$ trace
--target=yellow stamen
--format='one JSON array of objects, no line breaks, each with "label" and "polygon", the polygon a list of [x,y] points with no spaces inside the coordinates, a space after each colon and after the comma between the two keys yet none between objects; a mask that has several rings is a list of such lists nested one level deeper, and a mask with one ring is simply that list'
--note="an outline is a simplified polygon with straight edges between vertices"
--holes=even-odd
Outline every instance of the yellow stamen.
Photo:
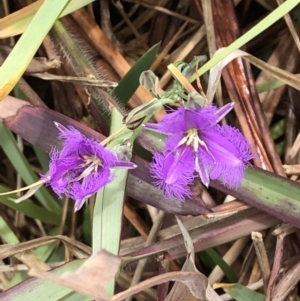
[{"label": "yellow stamen", "polygon": [[79,166],[86,169],[84,169],[84,170],[79,176],[72,180],[73,181],[79,181],[90,174],[94,172],[97,173],[98,171],[99,166],[102,166],[102,160],[94,155],[90,156],[85,155],[81,158],[85,161]]},{"label": "yellow stamen", "polygon": [[195,128],[193,128],[188,130],[186,136],[180,140],[180,141],[177,146],[180,146],[184,144],[187,146],[192,146],[193,149],[196,154],[198,151],[199,146],[200,144],[215,161],[215,159],[213,155],[208,148],[206,144],[203,140],[201,140],[198,134],[198,130]]}]

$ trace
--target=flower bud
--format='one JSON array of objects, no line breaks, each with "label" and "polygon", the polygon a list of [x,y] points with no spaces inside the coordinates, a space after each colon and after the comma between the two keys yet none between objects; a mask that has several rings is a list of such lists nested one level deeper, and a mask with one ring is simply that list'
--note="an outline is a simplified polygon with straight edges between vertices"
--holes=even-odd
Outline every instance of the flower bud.
[{"label": "flower bud", "polygon": [[132,145],[130,142],[126,141],[125,141],[120,145],[118,145],[113,148],[119,160],[124,161],[130,161],[132,156]]},{"label": "flower bud", "polygon": [[156,75],[150,70],[146,70],[141,73],[139,80],[140,84],[145,87],[148,91],[154,90],[157,79]]},{"label": "flower bud", "polygon": [[143,104],[132,110],[124,117],[123,121],[127,128],[131,130],[134,130],[141,125],[145,118],[152,115],[157,112],[162,108],[164,104],[169,103],[173,103],[173,100],[167,98],[161,99],[160,99],[155,98],[150,101],[144,104]]}]

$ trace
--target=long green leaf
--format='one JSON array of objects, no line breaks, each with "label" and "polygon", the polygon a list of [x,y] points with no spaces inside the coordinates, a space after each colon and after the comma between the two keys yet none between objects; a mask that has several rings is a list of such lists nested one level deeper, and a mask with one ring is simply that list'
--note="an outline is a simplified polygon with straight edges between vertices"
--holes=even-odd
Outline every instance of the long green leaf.
[{"label": "long green leaf", "polygon": [[251,167],[246,170],[245,177],[240,187],[234,190],[231,190],[225,187],[218,181],[212,181],[210,185],[241,200],[263,211],[295,226],[300,228],[300,221],[299,217],[300,207],[300,184],[283,177],[278,176],[274,174],[254,167]]},{"label": "long green leaf", "polygon": [[15,234],[10,228],[4,219],[0,216],[0,235],[3,240],[8,244],[14,244],[19,243],[19,240]]},{"label": "long green leaf", "polygon": [[[15,199],[17,198],[15,194],[11,195],[0,196],[0,202],[2,203],[8,207],[13,209],[29,217],[40,220],[42,222],[43,222],[54,225],[59,225],[60,221],[60,215],[52,212],[48,210],[34,204],[30,201],[28,200],[18,203],[17,203],[9,199],[11,198]],[[0,185],[0,193],[4,193],[8,191],[9,190]]]},{"label": "long green leaf", "polygon": [[[20,10],[5,17],[0,20],[0,38],[2,39],[17,35],[23,33],[30,23],[35,14],[42,4],[43,4],[44,0],[39,0],[25,7]],[[72,0],[66,7],[62,12],[59,17],[62,17],[73,12],[78,9],[95,1],[96,0]]]},{"label": "long green leaf", "polygon": [[55,22],[70,0],[46,0],[35,15],[27,28],[3,64],[0,68],[0,101],[9,94],[25,71],[42,42],[45,37]]},{"label": "long green leaf", "polygon": [[151,66],[154,60],[159,48],[159,44],[156,44],[145,53],[134,65],[130,70],[123,78],[113,92],[113,96],[122,104],[126,104],[140,84],[139,83],[139,78],[142,72],[146,70],[150,69]]},{"label": "long green leaf", "polygon": [[[19,149],[13,136],[9,130],[0,122],[0,145],[12,164],[20,175],[26,184],[29,185],[39,180],[28,163],[26,159]],[[43,206],[50,211],[56,214],[61,214],[61,208],[45,187],[43,187],[37,191],[35,195]]]},{"label": "long green leaf", "polygon": [[[128,172],[125,170],[116,170],[116,179],[102,190],[97,193],[96,201],[93,220],[93,252],[96,252],[101,249],[104,248],[114,254],[118,254],[119,250],[124,196],[127,177]],[[120,82],[118,86],[114,89],[113,94],[121,104],[126,104],[139,85],[139,77],[142,72],[150,68],[158,51],[159,43],[151,48],[148,52],[141,57]],[[116,132],[122,125],[122,116],[115,110],[113,110],[112,115],[111,133]],[[107,288],[107,295],[113,295],[114,289],[114,281],[112,281]],[[129,138],[133,133],[127,132],[123,137],[123,139]]]},{"label": "long green leaf", "polygon": [[[59,249],[56,249],[57,244],[54,242],[52,243],[48,244],[37,247],[33,252],[33,253],[37,258],[43,262],[47,262],[47,261],[49,257],[52,253],[55,248],[57,253]],[[18,271],[10,281],[8,287],[9,288],[10,288],[14,286],[27,279],[28,277],[28,272],[26,271]],[[48,235],[57,235],[58,233],[58,227],[56,227],[49,232]],[[64,259],[62,258],[56,261],[61,261]]]},{"label": "long green leaf", "polygon": [[[287,0],[277,8],[261,21],[254,26],[246,33],[239,38],[223,50],[216,55],[200,68],[197,73],[199,76],[203,74],[209,70],[219,62],[230,54],[244,45],[255,37],[273,24],[294,8],[295,6],[299,4],[299,0]],[[196,79],[196,75],[193,75],[190,79],[190,81],[194,81]]]},{"label": "long green leaf", "polygon": [[215,250],[212,248],[210,248],[204,251],[210,258],[214,263],[220,267],[229,281],[234,283],[238,281],[238,278],[235,273],[231,268],[224,260],[220,254]]},{"label": "long green leaf", "polygon": [[[0,301],[27,301],[38,300],[57,301],[68,296],[74,292],[70,289],[49,281],[35,278],[31,278],[1,293],[0,294]],[[53,270],[54,275],[60,275],[67,271],[76,271],[84,262],[84,260],[75,260]],[[82,300],[86,300],[85,296],[82,295]]]},{"label": "long green leaf", "polygon": [[[106,186],[102,190],[97,193],[93,219],[93,254],[100,250],[104,249],[116,255],[119,253],[120,240],[122,221],[124,196],[126,183],[128,172],[127,170],[117,169],[114,172],[116,177],[113,182]],[[115,108],[112,112],[111,134],[115,132],[123,126],[122,121],[123,117]],[[111,281],[107,289],[107,294],[112,296],[114,292],[114,281]],[[131,132],[127,131],[122,137],[123,139],[130,138]],[[111,144],[115,143],[113,140]]]},{"label": "long green leaf", "polygon": [[223,288],[226,293],[227,293],[237,301],[263,301],[265,300],[265,296],[244,286],[238,284],[234,284],[236,285],[228,286]]}]

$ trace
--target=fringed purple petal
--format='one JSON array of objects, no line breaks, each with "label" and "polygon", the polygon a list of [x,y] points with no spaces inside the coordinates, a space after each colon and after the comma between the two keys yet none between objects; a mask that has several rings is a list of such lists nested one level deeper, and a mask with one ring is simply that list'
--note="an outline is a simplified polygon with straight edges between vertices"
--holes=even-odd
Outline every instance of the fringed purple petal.
[{"label": "fringed purple petal", "polygon": [[194,110],[190,109],[187,109],[187,111],[186,118],[189,125],[188,129],[195,128],[199,130],[200,131],[202,131],[215,125],[218,121],[217,108],[216,106],[210,106],[212,105]]},{"label": "fringed purple petal", "polygon": [[69,128],[65,128],[64,132],[63,130],[62,132],[62,128],[60,128],[60,132],[58,138],[64,140],[64,147],[61,151],[62,155],[67,156],[68,156],[68,154],[73,152],[77,150],[82,142],[83,141],[87,138],[79,132],[79,131],[74,128],[70,126]]},{"label": "fringed purple petal", "polygon": [[177,180],[181,177],[185,170],[188,170],[193,171],[193,167],[192,169],[194,159],[192,151],[193,150],[189,147],[180,147],[173,152],[167,153],[169,154],[164,154],[165,158],[164,167],[164,178],[166,183],[168,184],[172,184],[179,181]]},{"label": "fringed purple petal", "polygon": [[195,160],[195,170],[198,174],[203,184],[207,187],[209,186],[210,180],[209,175],[208,166],[205,166],[201,161],[200,162],[198,157],[196,157]]},{"label": "fringed purple petal", "polygon": [[177,198],[180,200],[184,200],[185,198],[190,196],[190,190],[188,186],[193,182],[193,165],[186,165],[185,169],[180,169],[180,174],[176,175],[176,180],[172,179],[172,181],[168,181],[169,183],[166,182],[166,175],[168,175],[168,168],[170,168],[169,160],[166,164],[166,157],[159,153],[154,153],[154,160],[150,166],[150,172],[155,181],[154,182],[155,186],[162,191],[167,198]]},{"label": "fringed purple petal", "polygon": [[204,185],[208,186],[211,179],[215,179],[220,178],[225,185],[231,188],[235,188],[239,186],[244,176],[245,169],[253,157],[248,143],[240,131],[232,127],[225,125],[220,126],[218,123],[222,118],[232,110],[233,104],[231,103],[219,109],[214,106],[209,106],[197,109],[180,107],[178,110],[166,115],[155,127],[163,133],[168,134],[163,155],[156,153],[154,156],[155,161],[151,166],[151,173],[155,180],[157,187],[164,192],[167,197],[176,197],[182,199],[189,194],[188,186],[191,184],[194,176],[194,171],[196,171]]},{"label": "fringed purple petal", "polygon": [[101,159],[104,166],[111,167],[115,166],[116,162],[118,161],[117,157],[115,153],[105,148],[100,144],[94,140],[89,140],[88,143],[89,143],[91,148],[91,152],[97,157]]},{"label": "fringed purple petal", "polygon": [[59,138],[64,140],[64,148],[59,152],[54,148],[50,153],[50,157],[49,176],[41,176],[45,183],[50,185],[56,194],[60,197],[63,193],[75,200],[75,209],[79,210],[82,206],[86,198],[91,196],[104,186],[112,181],[114,177],[109,168],[116,167],[130,169],[137,167],[132,163],[118,160],[116,154],[105,148],[96,140],[87,138],[78,131],[72,127],[67,128],[59,124],[55,124],[60,131]]},{"label": "fringed purple petal", "polygon": [[110,168],[119,169],[117,168],[133,169],[137,168],[137,165],[131,162],[127,161],[119,161],[115,162],[115,165]]},{"label": "fringed purple petal", "polygon": [[187,109],[183,107],[177,108],[179,109],[167,115],[159,122],[158,126],[159,130],[163,133],[170,134],[174,134],[183,133],[192,128],[197,128],[201,130],[216,124],[218,120],[217,107],[213,106],[207,106],[207,107],[196,109]]},{"label": "fringed purple petal", "polygon": [[72,199],[76,200],[75,207],[75,211],[79,210],[82,207],[77,207],[83,204],[86,199],[94,194],[114,179],[114,175],[110,172],[110,170],[106,168],[102,168],[100,172],[99,173],[91,174],[84,178],[82,182],[74,182],[74,183],[68,194]]},{"label": "fringed purple petal", "polygon": [[199,160],[201,160],[203,164],[209,168],[209,175],[211,179],[221,179],[224,185],[230,188],[236,188],[240,185],[243,178],[245,169],[250,164],[247,162],[253,158],[250,149],[249,144],[239,130],[223,124],[223,126],[217,126],[212,130],[208,132],[202,133],[202,137],[215,160],[212,160],[211,155],[205,154],[205,150],[199,151]]},{"label": "fringed purple petal", "polygon": [[218,116],[218,120],[217,123],[221,121],[233,108],[234,107],[234,103],[229,103],[225,105],[217,110],[216,115]]},{"label": "fringed purple petal", "polygon": [[160,132],[159,125],[154,123],[146,123],[142,125],[144,129],[145,128],[146,130],[157,131],[155,132]]},{"label": "fringed purple petal", "polygon": [[223,125],[220,130],[220,131],[224,137],[225,137],[235,146],[239,153],[241,160],[245,163],[254,158],[253,154],[251,153],[250,146],[248,142],[243,135],[238,129],[228,125]]},{"label": "fringed purple petal", "polygon": [[168,137],[165,141],[165,151],[169,151],[172,152],[177,148],[179,143],[185,136],[185,134],[183,133],[178,133],[180,134],[175,134],[168,136]]},{"label": "fringed purple petal", "polygon": [[220,126],[215,126],[212,130],[205,132],[202,133],[202,137],[201,138],[205,143],[207,147],[217,162],[228,162],[228,164],[232,165],[239,164],[240,159],[240,155],[239,151],[234,144],[225,137],[222,133],[222,127]]},{"label": "fringed purple petal", "polygon": [[183,107],[181,107],[177,110],[164,116],[162,120],[158,123],[159,130],[163,133],[170,134],[185,132],[187,127],[186,128],[185,117],[185,111]]}]

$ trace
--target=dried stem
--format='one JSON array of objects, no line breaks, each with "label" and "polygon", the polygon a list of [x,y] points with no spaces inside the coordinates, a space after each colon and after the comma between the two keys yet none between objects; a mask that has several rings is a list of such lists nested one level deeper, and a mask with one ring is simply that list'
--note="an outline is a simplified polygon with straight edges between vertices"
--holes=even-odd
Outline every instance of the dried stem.
[{"label": "dried stem", "polygon": [[258,261],[261,271],[264,284],[265,292],[267,289],[267,287],[270,275],[270,267],[268,258],[267,254],[263,240],[262,235],[260,232],[252,232],[251,236],[252,238]]},{"label": "dried stem", "polygon": [[[163,222],[165,214],[165,212],[161,211],[160,211],[157,216],[156,220],[152,227],[148,237],[145,243],[145,246],[148,246],[156,240],[158,234]],[[140,260],[138,264],[131,283],[131,287],[135,285],[140,281],[142,274],[143,271],[148,259],[146,258],[145,258]],[[134,296],[131,296],[126,299],[126,301],[131,301],[133,297]]]}]

